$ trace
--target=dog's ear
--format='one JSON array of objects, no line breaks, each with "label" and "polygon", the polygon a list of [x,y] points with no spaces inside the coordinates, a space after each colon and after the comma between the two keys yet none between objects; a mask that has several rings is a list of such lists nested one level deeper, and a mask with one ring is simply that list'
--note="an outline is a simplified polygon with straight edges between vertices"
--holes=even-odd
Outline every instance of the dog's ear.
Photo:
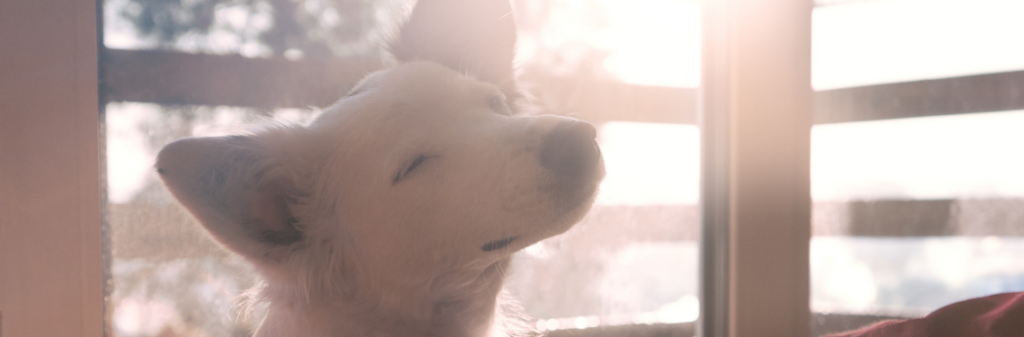
[{"label": "dog's ear", "polygon": [[401,29],[397,38],[390,44],[391,52],[401,61],[428,60],[440,63],[448,67],[475,77],[480,80],[496,84],[503,89],[512,88],[514,76],[513,71],[514,51],[516,40],[516,28],[511,6],[509,0],[419,0],[410,18]]},{"label": "dog's ear", "polygon": [[164,147],[158,155],[156,167],[159,174],[173,196],[221,243],[232,250],[257,262],[272,262],[281,258],[296,244],[303,240],[303,233],[296,227],[288,206],[289,191],[295,184],[287,178],[271,151],[253,136],[232,136],[225,137],[188,138],[176,141]]}]

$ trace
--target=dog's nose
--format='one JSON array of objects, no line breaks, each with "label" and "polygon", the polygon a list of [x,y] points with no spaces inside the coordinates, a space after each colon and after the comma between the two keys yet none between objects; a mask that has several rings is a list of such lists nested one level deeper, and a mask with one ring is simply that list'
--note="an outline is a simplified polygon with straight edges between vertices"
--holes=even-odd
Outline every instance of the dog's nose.
[{"label": "dog's nose", "polygon": [[542,166],[561,175],[578,175],[587,173],[595,169],[600,153],[595,140],[596,136],[596,128],[589,123],[577,120],[573,120],[561,124],[548,134],[543,144],[539,155]]}]

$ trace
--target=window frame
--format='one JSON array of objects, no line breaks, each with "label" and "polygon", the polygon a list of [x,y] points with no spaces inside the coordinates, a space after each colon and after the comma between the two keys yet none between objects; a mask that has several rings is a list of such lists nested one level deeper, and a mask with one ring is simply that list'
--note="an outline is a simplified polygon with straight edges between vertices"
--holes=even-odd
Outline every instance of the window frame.
[{"label": "window frame", "polygon": [[98,50],[98,3],[93,1],[49,0],[30,1],[2,0],[0,4],[0,78],[0,336],[103,336],[103,263],[101,221],[101,176]]},{"label": "window frame", "polygon": [[701,177],[701,313],[698,323],[698,335],[706,337],[751,336],[810,336],[810,303],[809,251],[811,222],[810,173],[810,136],[812,121],[811,58],[811,2],[804,0],[719,0],[704,2],[702,56],[702,74],[699,115],[702,138]]},{"label": "window frame", "polygon": [[[697,112],[678,105],[660,107],[696,117],[703,129],[702,221],[702,314],[697,333],[703,336],[780,335],[803,336],[810,334],[809,271],[808,248],[810,238],[809,151],[811,124],[1018,109],[1024,108],[1024,95],[986,89],[1024,84],[1024,71],[867,86],[812,93],[810,85],[810,26],[812,2],[804,0],[720,0],[705,2],[703,86],[698,93],[687,89],[654,90],[630,89],[641,95],[696,97],[703,109]],[[104,334],[104,276],[102,214],[104,163],[101,125],[102,105],[123,95],[143,95],[145,101],[162,102],[167,92],[125,85],[141,76],[160,78],[151,70],[179,68],[137,64],[151,71],[100,72],[101,60],[137,52],[107,51],[102,44],[102,2],[60,0],[0,1],[0,112],[0,336],[37,335],[100,336]],[[213,56],[209,59],[226,58],[243,65],[234,71],[253,74],[245,65],[263,61],[231,56]],[[643,122],[679,122],[663,112],[642,118]],[[889,96],[902,100],[904,109],[862,104],[890,101]],[[941,111],[932,110],[936,99],[963,103]],[[308,106],[308,98],[286,96],[287,106]],[[315,70],[292,80],[326,75]],[[282,65],[317,68],[316,64],[299,62]],[[187,86],[197,94],[208,86]],[[683,123],[692,123],[693,117],[683,117]],[[963,86],[979,89],[963,92]],[[764,194],[765,189],[783,194]],[[781,133],[791,137],[771,137]]]}]

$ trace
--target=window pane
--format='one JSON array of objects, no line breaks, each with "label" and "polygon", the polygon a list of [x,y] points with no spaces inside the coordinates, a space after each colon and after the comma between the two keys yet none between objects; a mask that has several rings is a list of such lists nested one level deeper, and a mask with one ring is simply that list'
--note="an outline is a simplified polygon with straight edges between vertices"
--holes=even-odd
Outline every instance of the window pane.
[{"label": "window pane", "polygon": [[[659,0],[625,1],[530,0],[515,2],[520,32],[518,56],[523,78],[534,85],[538,111],[579,117],[596,125],[608,173],[593,211],[568,233],[536,244],[518,253],[506,286],[542,330],[614,325],[693,322],[697,314],[697,203],[699,132],[694,124],[695,88],[698,83],[699,8],[696,1]],[[152,170],[156,153],[166,144],[181,137],[239,134],[270,120],[304,124],[316,116],[313,109],[258,108],[204,105],[187,101],[175,106],[140,102],[107,102],[106,111],[108,197],[107,214],[110,237],[112,289],[108,314],[114,334],[122,336],[191,335],[250,335],[264,315],[261,305],[250,306],[250,291],[260,284],[249,264],[218,246],[172,198]],[[165,3],[145,0],[106,0],[105,5],[105,46],[117,49],[153,49],[162,52],[237,54],[247,57],[286,57],[295,63],[333,56],[338,62],[378,56],[383,34],[397,24],[410,0],[355,1],[323,0],[244,2],[209,0]],[[202,58],[179,58],[174,62],[229,62],[231,57],[210,56]],[[297,11],[285,20],[272,15],[283,8]],[[145,93],[146,83],[119,83],[138,88]],[[288,106],[296,102],[261,103],[270,106]],[[281,21],[292,26],[275,29]],[[119,64],[107,63],[108,72]],[[326,92],[317,86],[310,92]]]},{"label": "window pane", "polygon": [[1024,291],[1024,184],[1019,174],[1024,168],[1024,160],[1011,154],[1024,152],[1024,138],[1019,131],[1024,127],[1024,111],[1005,112],[824,125],[816,126],[813,131],[812,176],[814,205],[813,238],[811,243],[812,309],[818,313],[916,317],[956,301],[1004,292]]},{"label": "window pane", "polygon": [[[972,111],[968,114],[818,125],[812,130],[812,156],[813,236],[811,244],[812,310],[819,314],[813,325],[815,335],[854,328],[874,320],[895,317],[918,317],[953,302],[997,293],[1024,290],[1024,181],[1024,161],[1016,154],[1024,151],[1024,111]],[[1018,19],[1024,12],[1019,0],[963,1],[880,0],[847,2],[815,8],[813,16],[813,83],[816,90],[941,78],[1024,69],[1024,50],[1017,41],[1024,39],[1024,27]],[[916,90],[907,82],[900,91],[938,114],[947,113],[958,106],[973,106],[936,97],[932,102],[923,86]],[[988,88],[998,92],[1013,92],[1008,83]],[[892,106],[898,108],[901,97],[893,96]],[[852,96],[856,99],[871,100],[870,95]],[[963,98],[975,102],[990,96]],[[867,100],[851,106],[871,106]],[[889,103],[872,101],[878,107]]]}]

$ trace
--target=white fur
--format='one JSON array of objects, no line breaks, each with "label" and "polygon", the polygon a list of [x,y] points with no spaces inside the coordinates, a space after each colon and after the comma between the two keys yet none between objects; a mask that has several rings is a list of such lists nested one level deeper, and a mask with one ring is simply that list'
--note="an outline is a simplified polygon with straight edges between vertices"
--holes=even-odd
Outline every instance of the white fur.
[{"label": "white fur", "polygon": [[[260,296],[270,309],[256,336],[507,336],[522,332],[499,303],[499,294],[512,252],[567,230],[588,211],[604,169],[599,157],[573,176],[555,174],[538,159],[554,130],[575,121],[555,116],[517,116],[515,84],[476,74],[470,69],[452,69],[446,60],[431,60],[428,54],[405,60],[397,66],[371,74],[309,126],[272,126],[253,135],[182,139],[162,149],[156,166],[169,190],[223,245],[249,259],[266,281]],[[486,249],[505,239],[511,242],[498,249]],[[411,164],[422,157],[421,165],[403,175]]]}]

